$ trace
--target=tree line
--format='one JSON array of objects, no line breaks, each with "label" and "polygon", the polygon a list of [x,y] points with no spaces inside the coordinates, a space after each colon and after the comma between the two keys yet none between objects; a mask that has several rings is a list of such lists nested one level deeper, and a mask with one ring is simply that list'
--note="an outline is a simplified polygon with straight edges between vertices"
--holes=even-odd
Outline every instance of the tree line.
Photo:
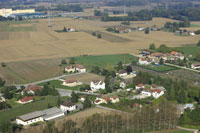
[{"label": "tree line", "polygon": [[133,132],[142,132],[155,131],[171,129],[176,128],[176,126],[178,122],[178,117],[176,111],[177,111],[175,106],[169,103],[166,102],[156,106],[145,107],[131,113],[114,113],[114,112],[106,114],[95,114],[89,117],[73,120],[64,120],[59,123],[59,128],[54,125],[48,126],[47,124],[43,130],[44,133],[48,132],[55,133],[65,132],[66,133],[109,133],[107,132],[112,133]]}]

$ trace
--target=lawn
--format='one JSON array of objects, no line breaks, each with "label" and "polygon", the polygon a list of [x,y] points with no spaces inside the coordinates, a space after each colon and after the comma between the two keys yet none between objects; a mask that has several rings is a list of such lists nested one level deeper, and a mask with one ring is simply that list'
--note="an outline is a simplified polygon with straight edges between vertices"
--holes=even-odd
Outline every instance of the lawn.
[{"label": "lawn", "polygon": [[164,65],[158,65],[160,66],[152,65],[140,65],[141,67],[155,71],[160,72],[165,72],[175,70],[179,69],[178,68],[170,66]]},{"label": "lawn", "polygon": [[79,90],[80,88],[81,87],[85,85],[83,84],[84,85],[80,85],[73,87],[63,86],[62,83],[62,81],[58,80],[53,80],[51,81],[39,84],[38,85],[42,86],[48,83],[51,87],[55,86],[53,87],[63,89],[74,90]]},{"label": "lawn", "polygon": [[20,105],[13,108],[12,109],[0,112],[0,121],[10,120],[14,120],[16,117],[17,116],[21,115],[35,111],[46,109],[48,106],[49,103],[52,106],[56,106],[56,104],[58,97],[52,96],[46,96],[42,98],[40,99],[42,100],[34,101],[34,102],[23,105]]},{"label": "lawn", "polygon": [[111,65],[111,66],[115,65],[119,62],[121,61],[122,62],[125,64],[127,63],[131,63],[133,60],[137,60],[137,57],[127,54],[116,54],[114,55],[107,55],[91,56],[85,56],[75,57],[76,62],[77,62],[84,65],[89,66],[87,67],[93,66],[97,66],[103,68],[104,68]]},{"label": "lawn", "polygon": [[194,46],[186,46],[182,47],[176,47],[175,49],[184,53],[184,55],[188,57],[190,55],[192,55],[194,57],[196,54],[197,53],[200,51],[200,47]]}]

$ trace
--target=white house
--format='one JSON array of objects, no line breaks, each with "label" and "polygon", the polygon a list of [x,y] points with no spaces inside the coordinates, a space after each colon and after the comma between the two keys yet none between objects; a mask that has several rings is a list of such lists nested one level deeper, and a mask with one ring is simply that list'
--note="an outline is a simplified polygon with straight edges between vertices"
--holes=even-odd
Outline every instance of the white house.
[{"label": "white house", "polygon": [[33,101],[33,97],[31,96],[25,96],[25,97],[19,100],[18,103],[23,104],[29,103]]},{"label": "white house", "polygon": [[101,89],[105,89],[105,83],[99,80],[93,80],[92,82],[91,80],[90,87],[92,91],[96,91]]},{"label": "white house", "polygon": [[64,102],[64,103],[60,105],[60,109],[64,112],[70,112],[76,110],[76,105],[74,104],[70,101],[68,101]]},{"label": "white house", "polygon": [[200,63],[195,63],[191,65],[191,68],[194,69],[200,69]]},{"label": "white house", "polygon": [[76,69],[74,70],[80,72],[78,73],[82,73],[86,72],[86,68],[84,66],[80,65],[74,65],[72,66]]},{"label": "white house", "polygon": [[[100,104],[104,104],[102,103],[106,104],[107,104],[107,103],[110,99],[103,98],[101,97],[97,97],[95,101],[94,100],[94,104],[99,105]],[[108,100],[108,101],[107,102],[107,100]]]},{"label": "white house", "polygon": [[70,79],[66,79],[65,82],[64,80],[62,85],[72,87],[77,86],[82,84],[82,82],[77,81],[79,80]]},{"label": "white house", "polygon": [[41,111],[37,111],[33,112],[20,116],[16,117],[16,124],[25,126],[28,125],[38,122],[47,121],[60,117],[64,116],[64,113],[59,109],[55,107],[52,108],[48,109],[46,109]]},{"label": "white house", "polygon": [[162,90],[157,89],[153,89],[152,91],[151,89],[152,95],[153,97],[157,99],[158,98],[163,95],[164,95],[164,91]]},{"label": "white house", "polygon": [[135,86],[136,91],[137,90],[144,89],[145,87],[145,85],[143,84],[139,84]]},{"label": "white house", "polygon": [[110,98],[111,102],[111,103],[115,103],[119,102],[119,97],[118,96],[114,96]]},{"label": "white house", "polygon": [[86,72],[86,68],[84,66],[80,65],[71,65],[73,66],[69,66],[65,68],[65,72],[72,73],[77,72],[81,73]]},{"label": "white house", "polygon": [[151,95],[151,91],[150,91],[147,89],[143,89],[141,92],[141,94],[147,97],[150,97]]},{"label": "white house", "polygon": [[151,60],[148,58],[139,58],[139,60],[138,64],[143,65],[147,65],[151,64]]},{"label": "white house", "polygon": [[124,82],[120,82],[120,88],[124,88],[123,89],[126,87],[126,83]]},{"label": "white house", "polygon": [[117,73],[116,74],[116,75],[122,78],[123,77],[127,76],[128,75],[126,71],[125,70],[121,70]]},{"label": "white house", "polygon": [[68,66],[65,68],[65,72],[70,73],[74,73],[75,72],[75,68],[71,66]]}]

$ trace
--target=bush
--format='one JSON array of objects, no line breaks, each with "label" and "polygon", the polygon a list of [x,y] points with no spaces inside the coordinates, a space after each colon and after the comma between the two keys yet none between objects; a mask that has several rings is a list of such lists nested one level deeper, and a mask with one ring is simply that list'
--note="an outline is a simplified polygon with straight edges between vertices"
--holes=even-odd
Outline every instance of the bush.
[{"label": "bush", "polygon": [[97,38],[102,38],[102,36],[103,35],[99,34],[98,33]]},{"label": "bush", "polygon": [[200,39],[197,44],[198,47],[200,47]]}]

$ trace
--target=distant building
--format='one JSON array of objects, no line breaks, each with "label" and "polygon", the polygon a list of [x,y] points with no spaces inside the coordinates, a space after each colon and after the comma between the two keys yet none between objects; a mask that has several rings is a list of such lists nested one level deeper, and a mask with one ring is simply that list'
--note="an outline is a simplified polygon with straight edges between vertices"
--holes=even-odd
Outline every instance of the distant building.
[{"label": "distant building", "polygon": [[64,86],[75,87],[73,86],[81,85],[83,83],[78,81],[79,80],[70,79],[66,79],[63,83]]},{"label": "distant building", "polygon": [[164,95],[164,91],[157,89],[153,89],[151,92],[153,97],[157,99],[158,98],[163,95]]},{"label": "distant building", "polygon": [[124,88],[123,89],[125,88],[127,84],[124,82],[120,82],[120,88]]},{"label": "distant building", "polygon": [[143,65],[148,65],[152,63],[150,58],[139,58],[139,60],[138,64]]},{"label": "distant building", "polygon": [[139,84],[135,86],[136,91],[137,90],[144,89],[145,87],[145,85],[143,84]]},{"label": "distant building", "polygon": [[92,91],[96,91],[101,89],[105,89],[105,83],[99,80],[93,80],[92,82],[91,80],[90,87]]},{"label": "distant building", "polygon": [[64,103],[60,105],[60,110],[61,108],[62,112],[70,112],[76,110],[76,105],[70,101],[65,101]]},{"label": "distant building", "polygon": [[25,91],[29,94],[33,94],[34,95],[36,91],[42,91],[43,88],[41,86],[35,85],[28,85],[25,89]]},{"label": "distant building", "polygon": [[120,70],[120,71],[116,73],[116,75],[122,78],[123,77],[127,76],[128,75],[126,71],[124,70]]},{"label": "distant building", "polygon": [[29,103],[33,101],[33,97],[31,96],[25,96],[25,97],[19,100],[18,103],[23,104]]},{"label": "distant building", "polygon": [[71,65],[73,66],[68,66],[65,68],[65,72],[72,73],[77,72],[82,73],[86,72],[86,68],[84,66],[80,65]]},{"label": "distant building", "polygon": [[22,125],[24,126],[32,124],[38,122],[47,121],[57,118],[64,116],[64,113],[59,109],[55,107],[48,109],[46,109],[41,111],[37,111],[26,114],[25,115],[17,116],[16,121],[16,122],[18,125]]},{"label": "distant building", "polygon": [[0,9],[0,16],[7,17],[8,17],[14,14],[22,14],[35,13],[35,9],[29,9],[17,10],[7,9],[3,8],[5,9]]},{"label": "distant building", "polygon": [[194,69],[200,69],[200,63],[195,63],[191,65],[191,68]]}]

